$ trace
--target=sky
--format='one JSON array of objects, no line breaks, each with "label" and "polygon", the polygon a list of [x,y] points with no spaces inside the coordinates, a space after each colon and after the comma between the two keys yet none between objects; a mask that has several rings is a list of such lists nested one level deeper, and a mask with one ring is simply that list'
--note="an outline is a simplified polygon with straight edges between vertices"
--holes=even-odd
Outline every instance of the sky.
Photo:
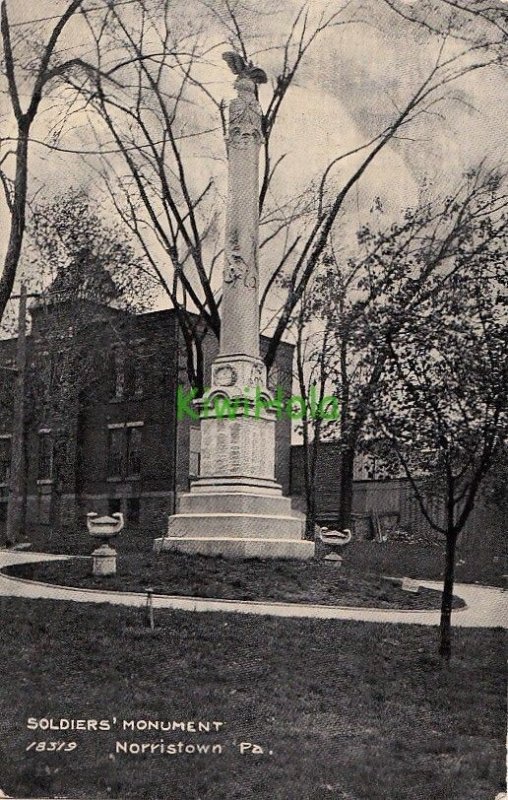
[{"label": "sky", "polygon": [[[274,156],[287,154],[278,174],[276,189],[282,196],[292,196],[319,179],[329,162],[341,153],[365,143],[382,129],[434,64],[441,44],[388,10],[383,0],[352,0],[340,21],[356,16],[356,23],[332,27],[310,48],[295,81],[287,95],[273,139]],[[507,120],[502,111],[508,105],[508,84],[499,69],[475,73],[455,86],[455,96],[435,109],[437,115],[420,118],[406,134],[410,138],[392,143],[374,162],[349,200],[347,222],[340,234],[349,237],[367,216],[377,196],[390,216],[397,217],[406,206],[418,203],[424,178],[434,195],[446,193],[467,169],[484,159],[491,165],[506,162]],[[283,40],[300,5],[298,1],[246,0],[239,7],[239,15],[248,33],[248,43],[254,58],[273,81],[280,65],[280,52],[273,47]],[[34,142],[30,156],[30,193],[48,197],[71,186],[83,185],[93,194],[100,194],[100,181],[93,169],[93,157],[51,151]],[[223,34],[213,19],[208,17],[201,41],[212,49],[201,75],[216,98],[228,100],[234,95],[231,73],[221,58]],[[219,131],[206,141],[201,138],[190,162],[191,177],[199,184],[205,171],[216,178],[220,198],[225,196],[226,164]],[[95,146],[87,115],[79,114],[67,118],[58,146],[84,151]],[[41,20],[66,7],[64,0],[40,0],[36,3],[7,2],[13,23],[31,18]],[[60,43],[63,58],[90,53],[88,29],[78,18],[70,24]],[[176,26],[182,30],[188,20],[199,20],[204,8],[200,0],[174,0]],[[48,142],[48,132],[62,110],[46,101],[33,132],[35,138]],[[359,155],[342,162],[330,175],[330,186],[339,186],[359,162]],[[311,21],[341,5],[333,0],[310,0]],[[12,130],[5,93],[0,98],[3,130]],[[35,35],[46,38],[50,21],[38,21]],[[7,225],[0,224],[0,252],[5,248]],[[266,107],[270,90],[268,86],[260,89],[260,103]],[[449,41],[445,54],[458,53],[458,44]],[[18,51],[26,54],[31,42],[28,35]],[[3,220],[7,218],[5,206],[0,208]],[[162,294],[158,305],[168,303]],[[28,32],[23,26],[15,30]]]}]

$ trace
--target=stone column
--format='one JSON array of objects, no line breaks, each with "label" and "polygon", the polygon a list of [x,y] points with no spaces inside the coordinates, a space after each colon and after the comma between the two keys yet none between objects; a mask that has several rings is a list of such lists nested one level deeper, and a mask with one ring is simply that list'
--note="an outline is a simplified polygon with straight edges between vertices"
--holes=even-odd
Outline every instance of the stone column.
[{"label": "stone column", "polygon": [[[235,84],[238,96],[230,103],[227,147],[228,157],[228,191],[223,282],[223,297],[221,307],[221,334],[219,354],[212,364],[210,391],[201,403],[201,475],[194,484],[195,489],[213,486],[215,491],[239,491],[263,489],[278,493],[282,492],[274,477],[275,429],[275,411],[270,406],[271,398],[267,388],[266,369],[260,356],[259,335],[259,279],[258,256],[259,218],[259,153],[262,142],[262,110],[256,96],[256,83],[245,72],[237,77]],[[229,415],[217,413],[223,402],[237,405],[237,410]],[[261,408],[260,397],[267,407]]]},{"label": "stone column", "polygon": [[259,151],[262,141],[262,110],[257,100],[255,83],[250,78],[239,76],[234,84],[239,96],[231,102],[229,110],[228,163],[228,200],[225,243],[225,263],[224,267],[220,356],[243,355],[259,358],[258,260],[259,194]]}]

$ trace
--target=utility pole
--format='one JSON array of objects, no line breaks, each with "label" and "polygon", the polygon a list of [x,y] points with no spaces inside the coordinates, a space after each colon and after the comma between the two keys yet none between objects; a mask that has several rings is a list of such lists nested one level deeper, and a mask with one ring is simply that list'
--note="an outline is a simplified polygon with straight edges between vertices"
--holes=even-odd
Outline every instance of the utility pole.
[{"label": "utility pole", "polygon": [[27,294],[26,285],[21,285],[19,300],[18,331],[16,361],[16,371],[13,422],[11,444],[11,469],[10,474],[6,534],[7,541],[13,544],[18,541],[23,525],[25,513],[25,453],[24,438],[25,416],[25,385],[26,363],[26,322]]}]

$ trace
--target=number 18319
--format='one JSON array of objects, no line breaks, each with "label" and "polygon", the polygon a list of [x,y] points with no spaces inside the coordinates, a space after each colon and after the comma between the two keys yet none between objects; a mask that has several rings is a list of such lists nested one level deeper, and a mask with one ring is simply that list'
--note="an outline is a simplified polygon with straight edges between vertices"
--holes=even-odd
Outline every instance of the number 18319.
[{"label": "number 18319", "polygon": [[45,752],[56,752],[60,751],[67,752],[71,752],[77,748],[77,742],[55,741],[32,741],[26,746],[26,751]]}]

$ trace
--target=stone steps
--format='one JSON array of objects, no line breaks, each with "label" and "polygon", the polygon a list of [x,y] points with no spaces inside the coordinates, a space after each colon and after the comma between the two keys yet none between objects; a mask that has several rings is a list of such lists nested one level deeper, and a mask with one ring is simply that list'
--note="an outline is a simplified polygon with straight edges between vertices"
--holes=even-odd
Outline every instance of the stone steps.
[{"label": "stone steps", "polygon": [[169,551],[229,558],[273,558],[306,560],[314,557],[314,543],[309,541],[274,538],[269,539],[233,537],[224,538],[218,537],[188,537],[182,538],[160,538],[155,540],[154,547],[155,552]]},{"label": "stone steps", "polygon": [[299,512],[293,511],[290,497],[243,493],[188,493],[180,496],[178,514],[195,513],[208,514],[213,508],[213,513],[223,514],[232,513],[249,513],[259,515],[280,516],[300,516]]},{"label": "stone steps", "polygon": [[304,518],[299,515],[286,515],[255,513],[219,513],[215,511],[207,513],[179,513],[171,517],[168,526],[168,537],[173,538],[192,537],[207,538],[244,538],[263,539],[274,538],[279,539],[298,540],[302,538],[304,530]]}]

